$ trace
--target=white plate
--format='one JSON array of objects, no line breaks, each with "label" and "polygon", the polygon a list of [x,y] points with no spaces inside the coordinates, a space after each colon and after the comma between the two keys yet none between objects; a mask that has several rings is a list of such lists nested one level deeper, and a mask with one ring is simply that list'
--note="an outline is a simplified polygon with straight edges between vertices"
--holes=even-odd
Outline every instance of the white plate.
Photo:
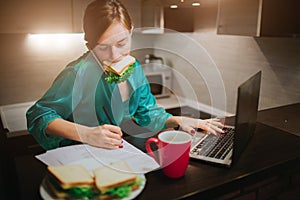
[{"label": "white plate", "polygon": [[[138,196],[143,190],[145,186],[146,182],[146,178],[145,178],[144,174],[140,174],[142,175],[137,175],[143,180],[141,186],[136,190],[132,192],[131,193],[128,197],[124,198],[121,199],[124,200],[131,200]],[[46,188],[45,187],[45,178],[44,178],[41,184],[39,190],[40,188],[40,193],[41,197],[45,200],[62,200],[64,199],[59,199],[55,198],[49,194]],[[118,200],[120,200],[119,198]]]}]

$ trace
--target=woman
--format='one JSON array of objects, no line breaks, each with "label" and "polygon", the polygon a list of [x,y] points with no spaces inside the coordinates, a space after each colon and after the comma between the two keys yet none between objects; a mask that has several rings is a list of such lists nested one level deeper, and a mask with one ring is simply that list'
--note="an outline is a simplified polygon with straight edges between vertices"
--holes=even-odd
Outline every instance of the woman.
[{"label": "woman", "polygon": [[99,0],[91,3],[86,9],[84,19],[84,26],[85,38],[89,51],[76,61],[66,67],[55,80],[50,88],[41,99],[34,104],[26,113],[28,129],[44,149],[51,149],[80,142],[103,148],[111,149],[115,149],[120,147],[122,143],[122,132],[119,126],[124,120],[132,119],[137,124],[153,131],[161,130],[167,128],[174,128],[180,126],[181,129],[191,134],[195,134],[195,128],[200,128],[215,134],[221,131],[218,127],[222,124],[216,120],[203,120],[177,116],[173,116],[157,105],[154,96],[151,94],[149,84],[138,61],[134,62],[132,74],[124,81],[120,83],[109,83],[104,79],[108,76],[103,69],[104,64],[118,62],[126,56],[130,54],[131,40],[131,34],[133,27],[131,20],[127,11],[123,5],[117,0]]}]

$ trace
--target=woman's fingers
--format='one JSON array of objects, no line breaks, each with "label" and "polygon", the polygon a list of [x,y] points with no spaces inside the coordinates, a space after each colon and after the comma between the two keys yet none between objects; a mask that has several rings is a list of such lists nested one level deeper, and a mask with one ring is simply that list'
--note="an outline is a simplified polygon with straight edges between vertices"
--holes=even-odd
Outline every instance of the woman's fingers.
[{"label": "woman's fingers", "polygon": [[120,135],[114,132],[109,131],[111,130],[107,130],[103,133],[109,138],[112,138],[117,140],[121,140],[122,138]]},{"label": "woman's fingers", "polygon": [[220,126],[223,127],[224,125],[224,123],[222,123],[220,118],[211,118],[213,119],[209,119],[203,120],[206,122],[216,126]]},{"label": "woman's fingers", "polygon": [[224,125],[225,124],[221,123],[219,118],[215,118],[215,119],[202,120],[204,121],[203,126],[204,127],[199,127],[205,130],[209,133],[211,133],[217,135],[217,133],[224,133],[222,129],[222,128]]},{"label": "woman's fingers", "polygon": [[186,127],[181,128],[190,134],[193,135],[196,133],[195,128],[189,126],[187,127]]},{"label": "woman's fingers", "polygon": [[122,133],[121,128],[113,125],[106,124],[99,127],[100,128],[100,132],[96,133],[98,135],[99,133],[99,138],[98,142],[94,141],[99,144],[97,146],[108,149],[114,149],[121,148],[122,144]]},{"label": "woman's fingers", "polygon": [[209,133],[213,133],[211,134],[217,135],[217,133],[213,128],[209,127],[205,130]]},{"label": "woman's fingers", "polygon": [[111,138],[107,138],[105,141],[105,145],[106,144],[109,146],[113,147],[117,147],[117,148],[122,145],[122,140],[119,140]]},{"label": "woman's fingers", "polygon": [[106,124],[101,127],[105,129],[105,130],[109,130],[110,132],[115,133],[115,134],[120,136],[120,138],[123,134],[121,128],[117,126],[108,124]]}]

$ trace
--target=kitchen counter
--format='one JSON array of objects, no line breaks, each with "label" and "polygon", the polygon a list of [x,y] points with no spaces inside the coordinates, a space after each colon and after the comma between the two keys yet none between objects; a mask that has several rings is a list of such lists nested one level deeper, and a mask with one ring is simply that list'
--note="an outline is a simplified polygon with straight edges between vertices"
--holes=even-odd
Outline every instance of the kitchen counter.
[{"label": "kitchen counter", "polygon": [[156,99],[158,106],[164,107],[165,109],[176,108],[181,106],[185,106],[185,103],[174,95],[169,96],[171,97],[163,98],[158,98]]}]

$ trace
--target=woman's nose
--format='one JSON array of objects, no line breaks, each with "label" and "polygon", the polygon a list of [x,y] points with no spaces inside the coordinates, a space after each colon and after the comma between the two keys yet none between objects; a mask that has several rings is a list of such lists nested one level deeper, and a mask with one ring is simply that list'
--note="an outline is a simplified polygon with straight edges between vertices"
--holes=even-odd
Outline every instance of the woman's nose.
[{"label": "woman's nose", "polygon": [[112,46],[111,49],[111,53],[110,58],[112,62],[117,62],[121,60],[122,55],[120,51],[120,49],[119,49],[114,46]]}]

